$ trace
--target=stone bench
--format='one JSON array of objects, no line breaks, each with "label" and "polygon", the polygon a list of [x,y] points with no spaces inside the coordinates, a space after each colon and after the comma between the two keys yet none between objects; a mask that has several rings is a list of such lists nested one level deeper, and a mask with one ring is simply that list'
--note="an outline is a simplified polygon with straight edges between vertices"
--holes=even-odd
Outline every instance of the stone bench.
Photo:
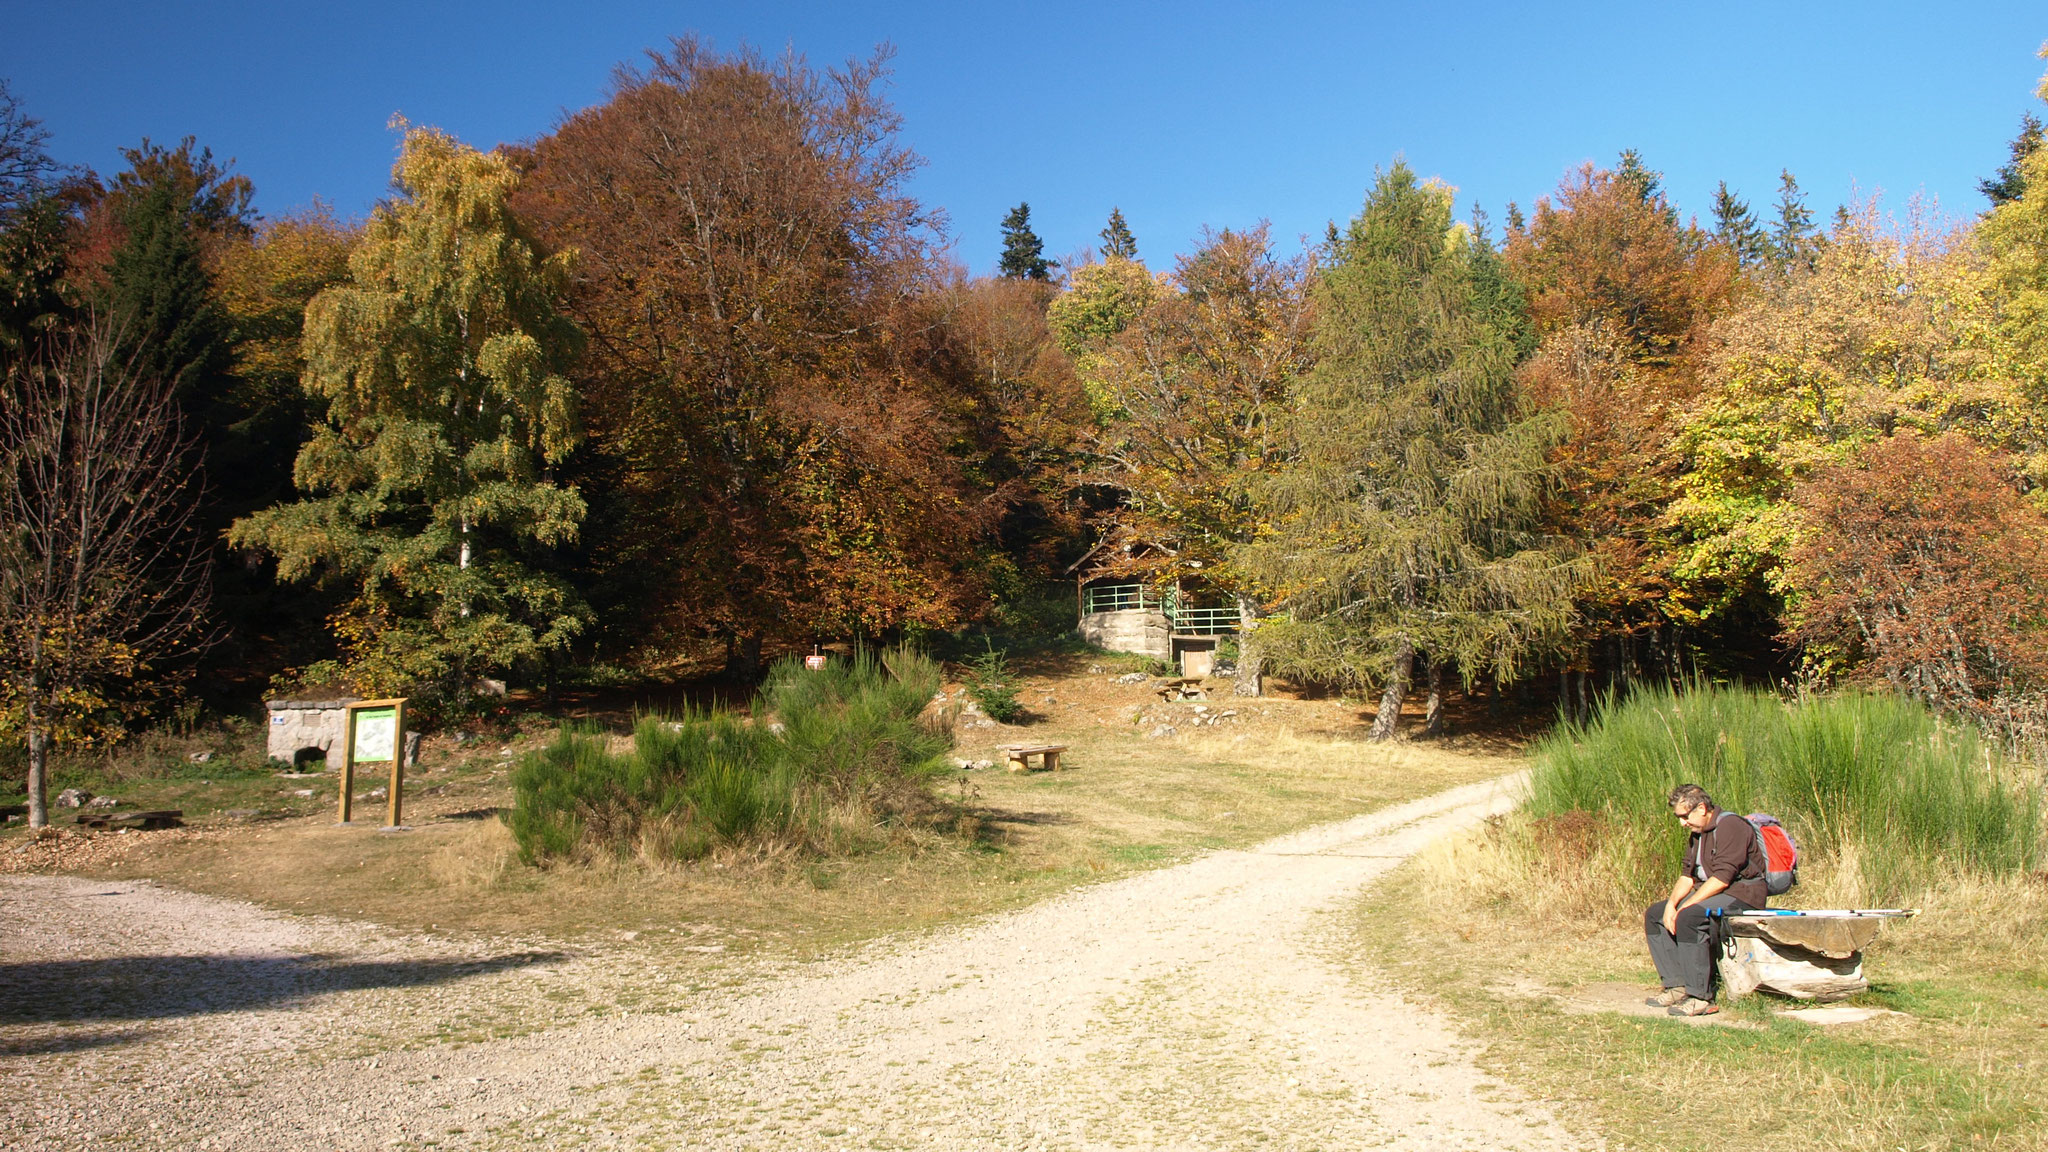
[{"label": "stone bench", "polygon": [[1801,1000],[1831,1001],[1847,998],[1869,988],[1863,970],[1863,952],[1886,919],[1917,914],[1917,910],[1801,910],[1799,915],[1729,913],[1723,917],[1718,972],[1723,993],[1732,1000],[1762,990]]}]

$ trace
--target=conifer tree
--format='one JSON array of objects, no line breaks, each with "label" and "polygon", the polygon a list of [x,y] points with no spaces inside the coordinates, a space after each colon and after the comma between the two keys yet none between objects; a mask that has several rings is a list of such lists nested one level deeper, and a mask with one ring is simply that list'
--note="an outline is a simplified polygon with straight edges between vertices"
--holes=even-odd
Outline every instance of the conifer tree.
[{"label": "conifer tree", "polygon": [[1978,188],[1990,201],[1993,209],[2021,198],[2028,188],[2025,173],[2026,161],[2041,147],[2044,136],[2044,127],[2041,121],[2030,111],[2023,114],[2020,132],[2010,144],[2008,161],[1998,169],[1995,175],[1979,182]]},{"label": "conifer tree", "polygon": [[1393,737],[1416,657],[1457,669],[1466,680],[1511,680],[1542,647],[1564,636],[1583,565],[1537,532],[1538,501],[1547,475],[1545,455],[1561,430],[1553,419],[1524,413],[1514,383],[1520,305],[1493,253],[1450,222],[1451,194],[1398,163],[1380,175],[1361,213],[1324,255],[1315,333],[1320,359],[1299,392],[1293,417],[1297,457],[1266,489],[1271,517],[1266,536],[1243,553],[1243,562],[1289,614],[1263,632],[1268,652],[1284,669],[1384,689],[1373,736]]},{"label": "conifer tree", "polygon": [[1104,245],[1103,254],[1105,258],[1118,258],[1126,260],[1136,260],[1138,256],[1137,242],[1118,207],[1113,207],[1107,225],[1100,234]]},{"label": "conifer tree", "polygon": [[1733,253],[1743,268],[1753,267],[1764,259],[1769,249],[1769,239],[1757,222],[1750,205],[1731,192],[1725,180],[1719,182],[1713,204],[1716,240]]},{"label": "conifer tree", "polygon": [[1781,182],[1777,207],[1777,218],[1770,236],[1770,258],[1777,270],[1784,271],[1796,265],[1810,266],[1817,252],[1818,242],[1811,210],[1806,206],[1804,194],[1789,170],[1781,170]]},{"label": "conifer tree", "polygon": [[170,183],[151,183],[127,198],[121,218],[128,238],[115,253],[108,270],[108,310],[130,351],[133,368],[138,374],[163,380],[189,416],[206,425],[233,357],[229,321],[215,299],[190,201]]},{"label": "conifer tree", "polygon": [[1030,211],[1028,202],[1022,202],[1005,216],[1002,222],[1003,249],[999,262],[999,274],[1008,278],[1045,281],[1050,279],[1051,263],[1043,257],[1043,243],[1030,226]]},{"label": "conifer tree", "polygon": [[350,659],[337,673],[362,692],[435,691],[462,698],[475,675],[532,664],[562,650],[582,626],[585,610],[568,584],[546,572],[547,550],[575,538],[586,509],[581,495],[550,476],[581,438],[575,395],[563,374],[581,338],[558,309],[569,274],[567,256],[541,257],[506,206],[517,176],[504,156],[480,154],[437,131],[409,130],[393,176],[400,195],[377,211],[349,259],[350,282],[322,291],[306,309],[305,384],[328,402],[327,422],[301,450],[294,474],[307,498],[237,521],[233,541],[273,553],[282,580],[331,579],[352,583],[356,597],[335,625]]},{"label": "conifer tree", "polygon": [[1663,195],[1660,173],[1648,167],[1637,150],[1629,147],[1620,153],[1614,175],[1616,182],[1631,190],[1643,205],[1655,207],[1674,227],[1678,221],[1677,211]]}]

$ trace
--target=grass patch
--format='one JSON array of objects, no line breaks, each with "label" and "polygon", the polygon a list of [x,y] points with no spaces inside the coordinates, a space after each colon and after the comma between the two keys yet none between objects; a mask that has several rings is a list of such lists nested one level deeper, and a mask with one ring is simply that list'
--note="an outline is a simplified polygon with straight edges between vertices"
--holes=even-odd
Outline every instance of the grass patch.
[{"label": "grass patch", "polygon": [[526,756],[512,776],[516,804],[506,818],[526,864],[636,855],[650,862],[700,859],[718,845],[784,846],[821,854],[859,848],[875,820],[899,819],[936,808],[927,786],[945,767],[937,758],[952,745],[950,728],[926,709],[941,680],[937,664],[913,651],[898,650],[877,658],[866,652],[812,672],[793,659],[777,663],[748,717],[730,713],[641,716],[629,750],[615,751],[602,731],[565,727],[545,747]]}]

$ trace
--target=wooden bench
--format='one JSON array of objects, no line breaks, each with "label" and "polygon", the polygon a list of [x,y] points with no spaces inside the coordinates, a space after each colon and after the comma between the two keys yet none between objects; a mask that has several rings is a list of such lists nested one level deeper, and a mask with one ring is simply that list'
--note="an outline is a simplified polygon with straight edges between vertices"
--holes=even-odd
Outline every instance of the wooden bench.
[{"label": "wooden bench", "polygon": [[1012,772],[1029,772],[1031,757],[1038,756],[1044,768],[1053,771],[1059,771],[1059,755],[1068,749],[1066,745],[1006,745],[1002,747]]},{"label": "wooden bench", "polygon": [[1207,695],[1201,686],[1203,677],[1177,677],[1164,680],[1156,690],[1163,700],[1170,702],[1207,699]]}]

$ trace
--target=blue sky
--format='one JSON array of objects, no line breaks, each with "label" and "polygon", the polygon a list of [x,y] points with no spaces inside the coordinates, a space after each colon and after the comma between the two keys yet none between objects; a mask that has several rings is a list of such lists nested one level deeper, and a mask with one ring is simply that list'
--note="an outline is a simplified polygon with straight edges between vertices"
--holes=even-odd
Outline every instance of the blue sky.
[{"label": "blue sky", "polygon": [[121,145],[193,135],[255,180],[261,210],[274,215],[322,197],[345,215],[361,215],[385,191],[395,140],[385,125],[396,112],[483,146],[532,137],[605,95],[612,67],[689,30],[721,46],[792,47],[822,67],[890,41],[897,50],[892,92],[908,143],[928,160],[913,190],[948,215],[957,256],[979,273],[992,270],[1002,213],[1022,199],[1054,255],[1092,244],[1112,205],[1121,206],[1152,263],[1189,248],[1204,226],[1241,227],[1268,218],[1285,246],[1355,212],[1375,169],[1399,155],[1492,211],[1545,194],[1570,167],[1635,146],[1660,171],[1682,212],[1705,216],[1716,180],[1725,179],[1761,209],[1773,198],[1780,167],[1794,170],[1820,216],[1848,197],[1881,189],[1892,205],[1925,191],[1955,215],[1982,207],[1974,185],[1999,164],[2045,65],[2033,55],[2048,33],[2048,9],[2021,3],[1438,4],[1149,4],[515,3],[212,3],[0,0],[0,74],[51,131],[57,158],[113,172]]}]

